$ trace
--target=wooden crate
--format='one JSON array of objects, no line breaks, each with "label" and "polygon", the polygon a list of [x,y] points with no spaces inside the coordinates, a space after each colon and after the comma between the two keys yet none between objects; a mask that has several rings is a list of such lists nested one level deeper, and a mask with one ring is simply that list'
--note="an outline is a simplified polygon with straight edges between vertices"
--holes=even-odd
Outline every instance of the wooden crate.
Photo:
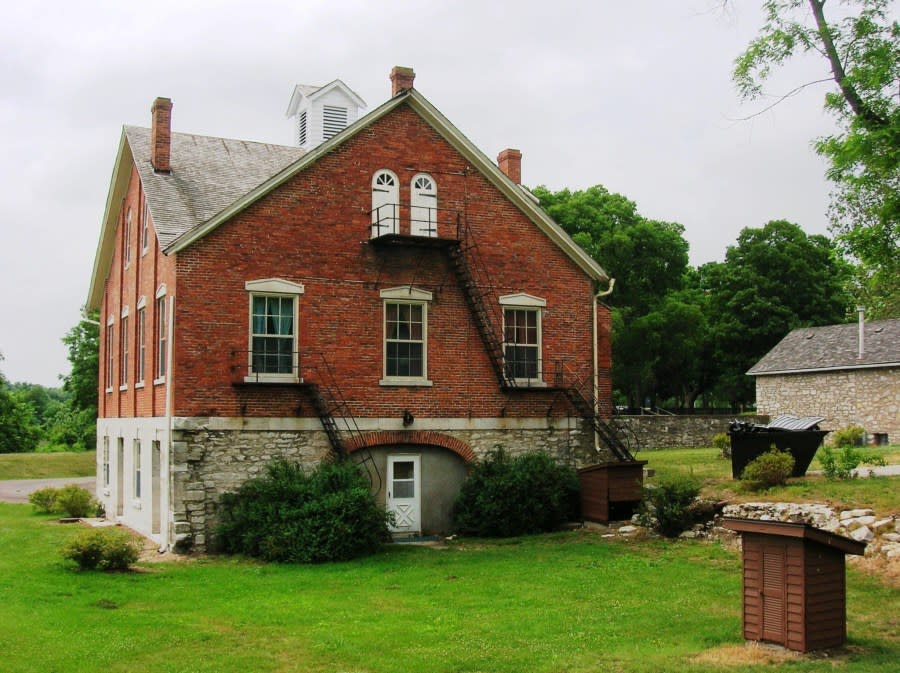
[{"label": "wooden crate", "polygon": [[582,468],[578,470],[581,492],[582,516],[585,520],[607,523],[614,517],[629,518],[642,498],[644,467],[648,461],[631,461],[600,463]]}]

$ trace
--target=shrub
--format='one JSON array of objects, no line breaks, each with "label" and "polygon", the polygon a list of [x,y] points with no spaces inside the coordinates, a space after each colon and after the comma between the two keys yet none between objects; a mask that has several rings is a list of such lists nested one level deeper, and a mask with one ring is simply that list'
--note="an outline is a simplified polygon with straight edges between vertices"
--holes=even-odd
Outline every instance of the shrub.
[{"label": "shrub", "polygon": [[29,502],[34,506],[37,512],[42,513],[58,513],[57,504],[56,502],[59,489],[52,487],[46,487],[37,490],[31,493],[28,498]]},{"label": "shrub", "polygon": [[879,465],[885,465],[884,458],[876,453],[867,453],[851,446],[844,446],[838,455],[830,446],[823,446],[819,451],[818,457],[823,469],[824,474],[828,480],[849,479],[854,476],[853,472],[860,464]]},{"label": "shrub", "polygon": [[836,430],[832,435],[831,440],[833,445],[839,448],[862,446],[865,435],[865,431],[861,426],[852,425]]},{"label": "shrub", "polygon": [[718,433],[712,437],[712,441],[713,447],[719,449],[723,458],[731,458],[731,449],[730,438],[727,433]]},{"label": "shrub", "polygon": [[746,465],[741,474],[740,478],[744,485],[751,490],[759,490],[785,484],[793,471],[795,460],[789,452],[773,449],[759,456]]},{"label": "shrub", "polygon": [[97,503],[89,491],[81,487],[74,484],[70,484],[59,489],[56,495],[56,511],[72,518],[79,518],[91,516],[97,511]]},{"label": "shrub", "polygon": [[138,560],[141,549],[140,541],[124,530],[107,528],[95,528],[81,531],[64,546],[62,550],[63,557],[76,562],[81,570],[126,570]]},{"label": "shrub", "polygon": [[227,553],[242,553],[269,561],[312,563],[347,560],[375,552],[383,541],[389,539],[388,514],[377,505],[368,484],[355,465],[347,461],[322,464],[307,476],[299,464],[278,460],[269,465],[264,476],[246,482],[236,493],[226,494],[221,499],[221,522],[217,528],[216,540],[220,548]]},{"label": "shrub", "polygon": [[638,514],[643,525],[647,525],[666,537],[676,537],[693,523],[693,515],[692,506],[700,491],[700,484],[691,477],[678,477],[664,480],[655,485],[644,487],[644,497]]},{"label": "shrub", "polygon": [[574,468],[559,466],[547,453],[535,451],[511,457],[501,448],[497,448],[476,465],[463,486],[455,504],[453,517],[455,527],[460,533],[488,537],[503,537],[538,533],[553,530],[579,515],[579,484]]}]

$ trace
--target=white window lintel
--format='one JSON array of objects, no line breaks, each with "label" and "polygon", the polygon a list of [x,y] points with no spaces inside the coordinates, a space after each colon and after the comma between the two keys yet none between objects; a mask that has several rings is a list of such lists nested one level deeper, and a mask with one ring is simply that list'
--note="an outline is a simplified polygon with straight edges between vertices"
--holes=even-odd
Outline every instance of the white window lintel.
[{"label": "white window lintel", "polygon": [[517,294],[504,295],[499,298],[499,304],[504,305],[527,307],[546,307],[547,303],[545,299],[524,293],[515,293]]},{"label": "white window lintel", "polygon": [[433,295],[430,291],[423,290],[410,286],[400,286],[381,290],[380,295],[382,299],[417,301],[432,301]]},{"label": "white window lintel", "polygon": [[125,305],[122,309],[121,314],[121,318],[125,318],[129,316],[129,306]]},{"label": "white window lintel", "polygon": [[261,293],[286,294],[300,295],[304,294],[305,289],[303,284],[297,283],[276,278],[271,278],[248,281],[244,282],[246,291]]},{"label": "white window lintel", "polygon": [[142,295],[138,301],[136,305],[136,307],[138,310],[142,309],[146,307],[146,296]]},{"label": "white window lintel", "polygon": [[164,297],[167,293],[167,289],[165,283],[162,283],[158,288],[156,292],[155,297],[158,299]]}]

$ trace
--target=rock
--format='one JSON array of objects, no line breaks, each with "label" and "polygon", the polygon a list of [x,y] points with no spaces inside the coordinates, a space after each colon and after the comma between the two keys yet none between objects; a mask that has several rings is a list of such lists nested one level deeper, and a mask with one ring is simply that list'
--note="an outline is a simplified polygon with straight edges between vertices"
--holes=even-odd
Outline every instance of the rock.
[{"label": "rock", "polygon": [[900,542],[900,533],[888,532],[881,535],[882,539],[886,540],[890,542]]},{"label": "rock", "polygon": [[856,541],[865,542],[871,541],[874,537],[874,535],[870,529],[866,526],[862,526],[850,532],[850,537]]},{"label": "rock", "polygon": [[900,549],[896,549],[898,550],[890,550],[886,552],[886,557],[890,559],[896,558],[900,558]]},{"label": "rock", "polygon": [[619,534],[624,535],[634,533],[639,529],[635,526],[631,525],[627,525],[619,528],[618,531]]},{"label": "rock", "polygon": [[690,531],[685,531],[680,534],[678,538],[687,539],[695,539],[699,537],[698,533],[693,530],[688,530]]},{"label": "rock", "polygon": [[872,527],[873,532],[877,534],[881,534],[889,531],[892,526],[893,522],[893,518],[886,518],[873,522]]},{"label": "rock", "polygon": [[840,515],[841,520],[845,519],[861,517],[866,516],[872,516],[874,512],[870,509],[853,509],[855,510],[842,511]]}]

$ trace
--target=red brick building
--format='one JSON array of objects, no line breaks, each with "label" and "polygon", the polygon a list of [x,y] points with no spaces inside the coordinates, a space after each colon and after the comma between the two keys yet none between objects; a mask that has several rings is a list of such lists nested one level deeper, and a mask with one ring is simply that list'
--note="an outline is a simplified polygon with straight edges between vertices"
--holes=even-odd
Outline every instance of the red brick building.
[{"label": "red brick building", "polygon": [[521,153],[505,149],[496,166],[414,88],[411,69],[394,68],[392,98],[357,121],[361,99],[338,80],[324,87],[297,87],[289,111],[297,118],[298,148],[171,132],[171,101],[155,100],[151,128],[124,127],[110,187],[87,305],[101,310],[100,401],[98,424],[98,493],[107,513],[166,545],[181,541],[204,549],[215,526],[217,500],[279,456],[313,465],[332,453],[348,455],[366,468],[378,497],[397,514],[399,532],[444,532],[468,462],[499,445],[512,452],[539,448],[569,462],[595,462],[597,446],[627,460],[627,451],[604,441],[610,402],[610,315],[601,299],[611,280],[542,210],[521,183]]}]

